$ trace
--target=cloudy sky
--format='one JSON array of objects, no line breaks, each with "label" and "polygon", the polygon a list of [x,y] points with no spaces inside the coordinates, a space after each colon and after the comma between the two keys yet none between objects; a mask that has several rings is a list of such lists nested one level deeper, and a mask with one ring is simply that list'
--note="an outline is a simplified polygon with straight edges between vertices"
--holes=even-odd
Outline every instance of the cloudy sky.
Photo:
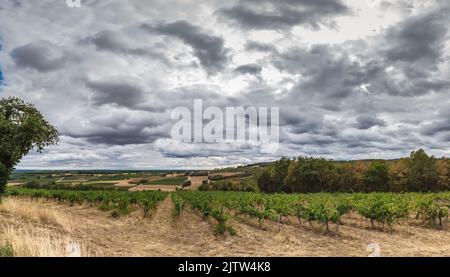
[{"label": "cloudy sky", "polygon": [[[131,0],[82,0],[81,8],[69,8],[64,0],[0,0],[0,97],[17,96],[36,105],[60,131],[61,143],[39,155],[34,153],[25,157],[18,168],[206,168],[271,160],[284,155],[311,155],[337,159],[394,158],[406,155],[414,149],[423,148],[438,156],[450,156],[450,2],[446,0]],[[246,144],[197,144],[181,143],[171,139],[170,131],[174,123],[170,116],[173,108],[179,106],[192,106],[194,98],[202,98],[205,106],[276,106],[280,108],[280,149],[272,155],[262,154],[259,148]]]}]

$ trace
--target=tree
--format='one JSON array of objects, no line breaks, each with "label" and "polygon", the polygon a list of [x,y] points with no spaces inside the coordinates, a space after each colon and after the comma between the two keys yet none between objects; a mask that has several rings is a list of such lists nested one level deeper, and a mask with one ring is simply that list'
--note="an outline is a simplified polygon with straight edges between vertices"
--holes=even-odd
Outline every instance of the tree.
[{"label": "tree", "polygon": [[367,192],[378,191],[389,191],[389,169],[388,165],[384,162],[375,161],[370,164],[368,169],[364,178],[365,189]]},{"label": "tree", "polygon": [[279,160],[275,162],[274,163],[273,165],[271,174],[273,182],[275,182],[275,186],[277,186],[277,191],[290,192],[289,188],[288,187],[284,185],[284,180],[288,173],[289,166],[291,162],[292,161],[288,158],[284,157]]},{"label": "tree", "polygon": [[428,156],[423,149],[421,149],[412,152],[409,158],[406,159],[407,174],[408,186],[408,191],[417,191],[421,192],[438,191],[437,184],[439,178],[436,166],[436,158],[433,156]]},{"label": "tree", "polygon": [[3,99],[0,100],[0,195],[4,192],[9,175],[13,172],[14,168],[23,156],[30,152],[34,147],[39,153],[46,147],[58,143],[58,133],[55,127],[46,121],[41,113],[31,104],[26,103],[21,99],[14,97]]},{"label": "tree", "polygon": [[296,160],[291,162],[287,175],[284,181],[285,185],[293,192],[317,192],[332,191],[336,190],[335,186],[338,180],[338,176],[336,168],[333,162],[322,158],[304,157],[300,157]]},{"label": "tree", "polygon": [[450,159],[444,158],[443,158],[438,161],[437,160],[436,166],[438,173],[439,178],[438,183],[438,189],[441,191],[445,191],[450,189],[450,180],[449,176],[450,170]]},{"label": "tree", "polygon": [[354,169],[355,166],[354,163],[349,162],[337,166],[338,180],[338,181],[336,185],[336,191],[339,192],[353,192],[359,189],[358,184],[358,177]]},{"label": "tree", "polygon": [[390,191],[397,192],[399,192],[407,190],[407,170],[406,163],[405,159],[400,159],[400,160],[393,162],[389,168],[390,186]]},{"label": "tree", "polygon": [[271,174],[271,167],[267,167],[263,169],[262,169],[257,173],[256,177],[257,185],[260,191],[269,193],[278,192],[279,188],[276,183]]}]

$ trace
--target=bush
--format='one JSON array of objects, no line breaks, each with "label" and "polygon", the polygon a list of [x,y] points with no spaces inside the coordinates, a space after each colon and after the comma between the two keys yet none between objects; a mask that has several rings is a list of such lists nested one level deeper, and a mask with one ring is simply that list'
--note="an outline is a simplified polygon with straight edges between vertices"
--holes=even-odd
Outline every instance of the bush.
[{"label": "bush", "polygon": [[4,245],[0,245],[0,257],[13,257],[14,255],[14,250],[11,244],[9,243],[8,243]]},{"label": "bush", "polygon": [[191,186],[192,182],[191,180],[185,180],[182,185],[183,188],[189,186]]},{"label": "bush", "polygon": [[364,182],[365,188],[363,189],[367,192],[384,192],[389,191],[389,169],[388,165],[384,162],[372,162],[369,166],[368,170],[364,178]]}]

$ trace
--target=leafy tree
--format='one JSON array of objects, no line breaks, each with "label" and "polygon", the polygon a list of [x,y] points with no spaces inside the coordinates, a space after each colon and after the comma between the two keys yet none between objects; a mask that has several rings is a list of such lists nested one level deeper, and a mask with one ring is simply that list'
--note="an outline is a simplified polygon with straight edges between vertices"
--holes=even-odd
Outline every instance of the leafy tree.
[{"label": "leafy tree", "polygon": [[438,181],[438,187],[440,191],[449,190],[450,188],[450,159],[443,158],[438,161],[437,160],[436,166],[438,173],[439,178]]},{"label": "leafy tree", "polygon": [[52,125],[45,120],[43,116],[33,105],[29,104],[18,98],[14,97],[9,98],[0,100],[0,195],[4,192],[8,178],[21,158],[35,147],[39,153],[46,147],[58,143],[58,132]]},{"label": "leafy tree", "polygon": [[291,165],[291,160],[285,157],[284,157],[279,160],[275,162],[274,163],[271,174],[272,178],[272,181],[275,182],[275,186],[277,187],[277,191],[279,192],[281,191],[288,192],[290,191],[289,187],[285,186],[284,183],[284,179],[286,178],[288,171],[290,163]]},{"label": "leafy tree", "polygon": [[392,163],[389,168],[390,190],[390,191],[397,192],[405,191],[407,188],[407,171],[405,159],[401,159],[397,161]]},{"label": "leafy tree", "polygon": [[389,170],[388,165],[384,162],[375,161],[370,164],[367,172],[364,178],[365,190],[369,192],[376,191],[389,191]]},{"label": "leafy tree", "polygon": [[336,186],[336,192],[352,192],[357,190],[358,188],[358,177],[354,170],[354,164],[352,163],[344,163],[346,164],[339,165],[337,168],[337,172],[339,177]]},{"label": "leafy tree", "polygon": [[304,157],[300,157],[291,163],[288,172],[288,174],[285,179],[285,185],[293,192],[310,192],[333,191],[338,179],[337,171],[333,162],[322,158]]},{"label": "leafy tree", "polygon": [[407,174],[408,186],[408,191],[418,191],[422,192],[431,191],[438,191],[437,183],[439,178],[436,166],[436,158],[433,156],[428,156],[423,149],[420,149],[412,152],[409,158],[406,159]]},{"label": "leafy tree", "polygon": [[266,167],[258,172],[256,177],[257,183],[257,185],[260,191],[265,192],[269,192],[269,193],[278,191],[278,187],[271,174],[271,167]]}]

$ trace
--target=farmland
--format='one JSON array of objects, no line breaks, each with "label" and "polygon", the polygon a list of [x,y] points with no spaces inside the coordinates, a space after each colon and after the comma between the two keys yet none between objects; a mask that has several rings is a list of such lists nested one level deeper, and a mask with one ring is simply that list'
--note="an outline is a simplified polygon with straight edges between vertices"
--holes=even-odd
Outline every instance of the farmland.
[{"label": "farmland", "polygon": [[28,188],[36,188],[85,189],[108,190],[128,190],[133,188],[138,191],[147,190],[159,190],[163,185],[165,190],[172,191],[181,186],[188,178],[183,170],[179,172],[161,171],[138,171],[134,172],[118,171],[83,171],[79,172],[75,171],[71,172],[57,171],[33,171],[31,172],[17,172],[12,175],[9,181],[9,186],[24,186]]},{"label": "farmland", "polygon": [[[450,192],[446,189],[449,174],[441,168],[449,161],[419,158],[427,161],[423,167],[435,175],[423,170],[424,175],[406,173],[400,179],[395,175],[400,165],[418,167],[412,155],[404,161],[390,161],[385,164],[375,161],[340,163],[317,159],[280,160],[272,163],[200,172],[180,171],[111,171],[67,172],[61,171],[15,172],[10,180],[0,210],[0,249],[9,255],[35,256],[44,254],[29,249],[19,243],[27,238],[49,244],[57,237],[62,241],[76,241],[84,249],[83,255],[92,256],[325,256],[368,256],[367,245],[375,243],[380,246],[383,256],[447,256],[450,252]],[[64,251],[53,245],[45,247],[53,250],[47,255],[64,255]],[[343,179],[355,183],[350,186],[339,186]],[[423,192],[423,183],[433,189]],[[402,184],[403,189],[398,191],[397,181]],[[18,251],[11,254],[10,246]],[[324,186],[320,191],[315,191],[318,186]]]},{"label": "farmland", "polygon": [[[30,237],[31,230],[39,230],[38,239],[47,236],[64,240],[68,237],[80,243],[88,256],[290,256],[368,256],[366,245],[374,242],[381,245],[382,255],[389,256],[437,256],[448,255],[450,248],[450,232],[447,219],[443,219],[441,227],[438,220],[431,222],[421,215],[416,219],[416,210],[420,206],[411,206],[410,215],[397,219],[388,226],[376,220],[374,228],[370,225],[370,220],[360,215],[357,207],[349,210],[341,216],[338,230],[333,222],[328,232],[321,216],[308,222],[307,218],[301,218],[301,224],[293,209],[279,207],[276,201],[318,201],[319,208],[321,201],[343,201],[348,198],[355,204],[380,198],[390,204],[395,195],[373,194],[366,195],[367,198],[343,194],[321,194],[265,195],[241,192],[195,192],[183,191],[167,194],[145,218],[142,206],[135,204],[125,212],[115,216],[114,209],[102,209],[102,201],[92,201],[93,196],[80,198],[72,203],[65,197],[59,201],[54,198],[57,194],[36,190],[23,191],[8,189],[10,196],[4,199],[4,206],[0,211],[0,228],[8,234],[7,226],[14,229],[16,236],[23,233]],[[424,199],[432,199],[436,201],[448,199],[448,194],[423,194]],[[410,198],[418,196],[413,194],[398,195],[409,204],[418,203]],[[136,192],[118,192],[132,194],[125,199],[137,199]],[[26,211],[19,212],[9,206],[25,207]],[[237,200],[245,202],[242,209],[234,204]],[[284,210],[289,211],[280,220],[279,215]],[[90,191],[86,193],[99,196],[97,191]],[[31,214],[33,210],[39,211],[38,215]],[[269,209],[264,213],[263,206]],[[315,214],[319,215],[320,207]]]}]

